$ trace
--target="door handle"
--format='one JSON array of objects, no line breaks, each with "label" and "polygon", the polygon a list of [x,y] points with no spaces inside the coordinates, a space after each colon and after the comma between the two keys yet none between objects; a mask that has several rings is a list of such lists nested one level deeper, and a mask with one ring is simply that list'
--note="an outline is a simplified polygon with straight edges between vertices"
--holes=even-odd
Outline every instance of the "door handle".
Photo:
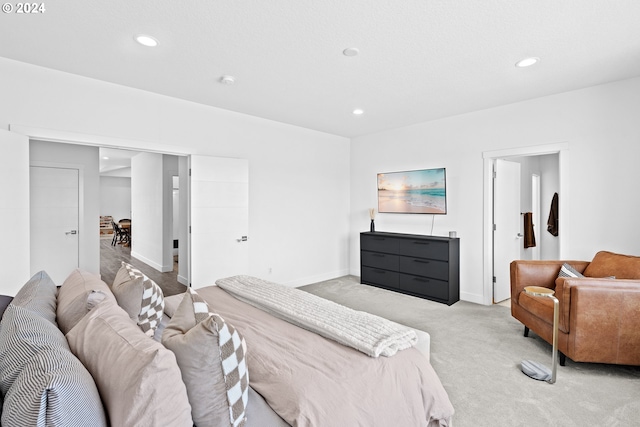
[{"label": "door handle", "polygon": [[73,230],[65,232],[66,235],[71,235],[69,234],[73,235],[77,234],[77,230]]},{"label": "door handle", "polygon": [[518,237],[519,239],[525,236],[522,235],[524,234],[518,233],[517,235],[517,239]]},{"label": "door handle", "polygon": [[244,242],[248,240],[248,237],[246,236],[241,236],[241,238],[237,239],[236,238],[237,242],[240,242],[238,243],[243,242]]}]

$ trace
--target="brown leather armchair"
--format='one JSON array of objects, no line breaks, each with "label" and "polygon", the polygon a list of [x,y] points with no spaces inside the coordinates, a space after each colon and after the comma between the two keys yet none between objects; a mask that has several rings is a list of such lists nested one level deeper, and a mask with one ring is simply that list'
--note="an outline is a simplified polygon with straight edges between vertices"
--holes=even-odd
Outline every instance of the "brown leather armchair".
[{"label": "brown leather armchair", "polygon": [[[538,286],[554,289],[559,302],[559,322],[558,349],[560,353],[560,364],[564,366],[565,356],[577,362],[591,362],[630,365],[640,365],[640,258],[603,251],[597,253],[592,261],[513,261],[510,266],[511,278],[511,315],[525,325],[524,336],[531,330],[551,344],[553,331],[553,303],[551,299],[532,296],[524,292],[525,286]],[[580,278],[558,277],[559,271],[565,262],[587,277]]]}]

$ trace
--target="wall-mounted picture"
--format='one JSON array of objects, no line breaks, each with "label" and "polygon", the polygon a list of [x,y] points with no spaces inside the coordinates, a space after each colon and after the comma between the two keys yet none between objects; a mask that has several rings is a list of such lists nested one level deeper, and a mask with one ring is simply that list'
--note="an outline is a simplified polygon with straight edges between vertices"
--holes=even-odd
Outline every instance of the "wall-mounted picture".
[{"label": "wall-mounted picture", "polygon": [[446,189],[446,168],[438,168],[398,172],[382,173],[377,174],[378,202],[378,212],[383,213],[447,214]]}]

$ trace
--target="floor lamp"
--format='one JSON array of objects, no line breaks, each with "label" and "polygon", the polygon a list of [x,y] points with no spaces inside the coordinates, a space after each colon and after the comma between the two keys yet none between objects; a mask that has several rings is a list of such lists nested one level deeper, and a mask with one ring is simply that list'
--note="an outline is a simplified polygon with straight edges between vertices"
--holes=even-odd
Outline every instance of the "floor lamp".
[{"label": "floor lamp", "polygon": [[545,381],[553,385],[556,381],[557,363],[557,349],[558,331],[559,309],[559,301],[554,295],[553,289],[535,286],[529,286],[524,288],[524,292],[532,296],[551,298],[554,304],[553,325],[552,363],[551,369],[540,363],[528,360],[521,361],[521,371],[531,378],[538,380]]}]

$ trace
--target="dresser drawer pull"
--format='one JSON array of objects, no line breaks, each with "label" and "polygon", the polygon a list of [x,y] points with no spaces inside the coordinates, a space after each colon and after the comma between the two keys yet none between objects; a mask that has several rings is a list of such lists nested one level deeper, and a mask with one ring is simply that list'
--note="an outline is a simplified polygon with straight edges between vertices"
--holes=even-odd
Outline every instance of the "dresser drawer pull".
[{"label": "dresser drawer pull", "polygon": [[431,261],[416,259],[414,259],[413,263],[414,262],[418,263],[429,264],[430,262]]},{"label": "dresser drawer pull", "polygon": [[429,245],[430,243],[431,242],[426,242],[414,241],[413,244],[420,245]]},{"label": "dresser drawer pull", "polygon": [[380,274],[386,274],[386,271],[377,269],[374,269],[373,272]]},{"label": "dresser drawer pull", "polygon": [[374,253],[371,255],[375,257],[379,257],[383,258],[386,257],[384,254]]},{"label": "dresser drawer pull", "polygon": [[378,237],[374,237],[373,240],[382,241],[386,240],[386,238]]},{"label": "dresser drawer pull", "polygon": [[429,279],[419,278],[418,277],[414,277],[413,280],[416,281],[428,283],[431,281]]}]

